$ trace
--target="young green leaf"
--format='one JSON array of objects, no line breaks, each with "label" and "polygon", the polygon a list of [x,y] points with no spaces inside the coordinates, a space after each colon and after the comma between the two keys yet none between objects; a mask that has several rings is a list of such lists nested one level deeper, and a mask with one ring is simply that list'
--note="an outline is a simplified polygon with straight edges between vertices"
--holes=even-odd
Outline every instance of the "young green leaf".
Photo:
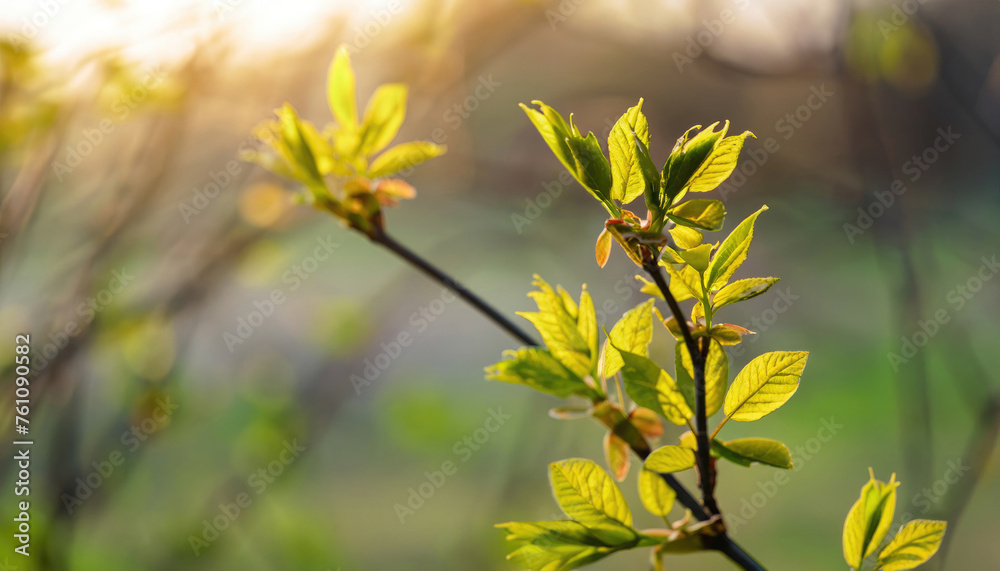
[{"label": "young green leaf", "polygon": [[694,451],[687,447],[672,445],[667,445],[654,450],[647,458],[644,464],[644,468],[656,472],[664,473],[679,472],[694,467],[695,463],[695,456]]},{"label": "young green leaf", "polygon": [[635,279],[641,283],[640,292],[662,300],[665,300],[664,296],[655,283],[648,280],[644,277],[636,274]]},{"label": "young green leaf", "polygon": [[689,265],[683,266],[679,271],[671,264],[661,262],[660,265],[666,269],[670,279],[668,286],[671,293],[678,302],[684,301],[690,299],[700,299],[702,295],[701,277],[696,269]]},{"label": "young green leaf", "polygon": [[652,338],[652,309],[654,300],[649,299],[625,313],[612,329],[605,342],[600,363],[600,378],[609,378],[621,369],[623,362],[617,348],[645,357],[648,353],[648,346]]},{"label": "young green leaf", "polygon": [[676,493],[664,480],[659,474],[644,468],[640,470],[638,482],[640,499],[645,507],[650,513],[662,517],[668,517],[676,498]]},{"label": "young green leaf", "polygon": [[[596,311],[591,297],[584,284],[577,312],[577,328],[580,334],[586,342],[591,356],[596,356],[598,353],[599,338]],[[573,302],[571,298],[563,304]]]},{"label": "young green leaf", "polygon": [[621,546],[608,544],[596,536],[582,524],[574,521],[552,521],[548,522],[511,522],[495,525],[507,532],[506,538],[510,545],[510,552],[506,558],[516,566],[536,571],[555,571],[575,569],[594,562],[622,548],[628,548],[628,543]]},{"label": "young green leaf", "polygon": [[653,164],[647,145],[637,133],[632,135],[636,154],[636,158],[644,186],[644,192],[645,202],[650,213],[650,229],[658,231],[662,228],[664,213],[668,205],[660,190],[660,173]]},{"label": "young green leaf", "polygon": [[928,561],[937,551],[943,539],[947,525],[945,521],[925,520],[913,520],[902,527],[891,541],[878,555],[876,569],[880,571],[899,571],[912,569]]},{"label": "young green leaf", "polygon": [[743,301],[760,295],[766,292],[772,286],[780,280],[780,278],[768,277],[766,278],[754,278],[738,280],[720,289],[715,295],[713,299],[713,308],[716,310],[727,305]]},{"label": "young green leaf", "polygon": [[793,461],[789,450],[782,442],[763,438],[743,438],[720,443],[721,448],[735,456],[738,460],[723,453],[722,457],[741,465],[748,466],[755,462],[783,469],[793,469]]},{"label": "young green leaf", "polygon": [[527,294],[534,299],[539,309],[539,312],[518,312],[518,314],[528,320],[535,326],[552,355],[577,376],[583,378],[591,373],[595,364],[594,356],[591,352],[590,339],[585,338],[578,327],[577,319],[568,310],[561,296],[547,283],[536,275],[533,284],[540,289]]},{"label": "young green leaf", "polygon": [[654,362],[643,356],[627,352],[621,350],[620,354],[623,359],[622,375],[626,392],[633,401],[640,406],[654,411],[676,425],[684,425],[693,415],[690,406],[672,378]]},{"label": "young green leaf", "polygon": [[[690,249],[679,251],[680,257],[694,269],[698,274],[702,274],[707,270],[712,250],[712,244],[704,244]],[[701,286],[697,285],[698,292],[697,298],[701,298]],[[701,279],[699,275],[698,281],[700,285]]]},{"label": "young green leaf", "polygon": [[[706,417],[710,417],[722,407],[728,385],[729,371],[728,357],[722,346],[713,339],[707,356],[705,369]],[[690,355],[684,342],[678,342],[675,347],[675,372],[677,376],[677,385],[693,407],[694,397],[693,367]]]},{"label": "young green leaf", "polygon": [[609,543],[616,544],[634,539],[637,534],[631,529],[632,515],[621,492],[610,476],[594,462],[584,459],[569,459],[550,464],[550,479],[553,491],[557,501],[567,516],[584,525],[596,536]]},{"label": "young green leaf", "polygon": [[676,226],[668,231],[670,235],[681,249],[688,249],[693,248],[701,244],[704,238],[702,232],[697,229],[684,226]]},{"label": "young green leaf", "polygon": [[683,202],[671,208],[668,212],[668,218],[679,225],[710,231],[721,230],[725,219],[725,208],[722,202],[718,200],[700,199],[691,199]]},{"label": "young green leaf", "polygon": [[648,148],[649,142],[648,122],[641,110],[643,99],[637,105],[628,109],[618,120],[609,134],[608,144],[611,161],[611,171],[613,182],[610,197],[624,204],[631,202],[645,192],[645,182],[639,163],[633,138],[633,132]]},{"label": "young green leaf", "polygon": [[371,155],[385,148],[395,137],[405,117],[408,88],[402,84],[386,84],[378,87],[368,103],[361,128],[359,153],[363,155]]},{"label": "young green leaf", "polygon": [[754,135],[747,131],[739,135],[723,138],[715,147],[711,153],[689,180],[688,187],[688,192],[707,192],[713,190],[729,177],[735,168],[746,137]]},{"label": "young green leaf", "polygon": [[612,171],[607,158],[604,155],[596,136],[591,131],[586,138],[572,137],[567,140],[574,158],[575,170],[578,174],[578,179],[583,186],[602,197],[606,197],[610,195],[612,188]]},{"label": "young green leaf", "polygon": [[808,357],[808,352],[793,352],[777,351],[758,356],[745,366],[736,377],[725,398],[724,403],[726,418],[741,421],[752,421],[763,417],[783,405],[796,391]]},{"label": "young green leaf", "polygon": [[753,236],[754,223],[760,214],[769,208],[765,205],[738,225],[736,229],[723,241],[716,252],[709,269],[706,281],[709,285],[710,291],[715,291],[726,285],[733,274],[747,257],[747,253]]},{"label": "young green leaf", "polygon": [[590,397],[595,395],[595,390],[581,378],[568,369],[546,350],[538,348],[524,348],[514,351],[506,351],[504,355],[513,358],[504,360],[486,368],[487,379],[527,386],[536,390],[564,398],[577,394]]},{"label": "young green leaf", "polygon": [[399,144],[389,149],[373,160],[368,171],[368,177],[373,178],[385,177],[415,166],[430,159],[443,155],[446,151],[447,147],[424,141],[415,141]]},{"label": "young green leaf", "polygon": [[357,126],[358,121],[356,105],[355,76],[351,66],[348,49],[342,45],[337,51],[332,63],[328,75],[327,92],[329,108],[337,122],[345,127],[352,128]]},{"label": "young green leaf", "polygon": [[682,196],[682,191],[686,192],[688,186],[691,179],[710,155],[728,130],[729,123],[727,120],[720,131],[714,131],[719,122],[714,123],[692,137],[694,131],[701,129],[700,125],[691,128],[682,137],[678,139],[663,169],[661,183],[662,191],[668,204],[672,204]]},{"label": "young green leaf", "polygon": [[899,485],[893,473],[889,483],[876,480],[872,473],[869,482],[863,487],[860,497],[852,507],[845,521],[843,536],[843,550],[845,559],[850,567],[860,570],[863,560],[876,551],[884,539],[892,523],[896,501],[896,489]]}]

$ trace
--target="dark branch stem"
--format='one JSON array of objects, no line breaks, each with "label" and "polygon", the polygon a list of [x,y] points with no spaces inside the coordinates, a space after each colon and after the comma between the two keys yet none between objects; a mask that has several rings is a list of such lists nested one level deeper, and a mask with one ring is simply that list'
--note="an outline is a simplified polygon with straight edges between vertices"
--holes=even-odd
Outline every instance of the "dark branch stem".
[{"label": "dark branch stem", "polygon": [[398,242],[383,231],[371,237],[372,241],[384,246],[404,259],[412,265],[462,298],[511,335],[526,345],[533,346],[540,345],[537,341],[483,300],[460,283]]},{"label": "dark branch stem", "polygon": [[[439,283],[452,291],[481,312],[488,318],[515,338],[529,346],[541,345],[524,331],[501,314],[495,309],[454,279],[395,240],[383,231],[378,231],[374,236],[370,236],[373,242],[384,246]],[[711,547],[721,552],[743,569],[753,571],[763,571],[763,567],[748,554],[722,530],[721,534],[713,538]],[[700,520],[705,521],[711,519],[712,515],[705,511],[705,507],[671,474],[659,474],[674,491],[678,500]],[[641,441],[629,445],[640,460],[645,460],[652,450],[643,437],[639,435]],[[664,284],[660,288],[665,290],[672,310],[677,317],[683,315]],[[690,347],[696,347],[685,322],[678,317]],[[704,385],[704,360],[700,358],[700,354],[696,348],[692,355],[698,355],[702,374],[702,388]],[[652,274],[660,285],[664,277],[658,271]],[[616,424],[605,422],[612,431],[620,430]],[[699,440],[699,450],[704,448]],[[702,428],[702,436],[706,434]]]},{"label": "dark branch stem", "polygon": [[695,434],[697,446],[696,459],[703,504],[708,512],[713,515],[721,513],[714,498],[715,477],[711,458],[707,422],[706,407],[705,366],[710,345],[708,338],[700,347],[692,335],[685,316],[669,289],[662,270],[654,259],[649,259],[644,265],[644,269],[656,283],[667,303],[681,331],[691,358],[693,370],[693,379],[695,387]]}]

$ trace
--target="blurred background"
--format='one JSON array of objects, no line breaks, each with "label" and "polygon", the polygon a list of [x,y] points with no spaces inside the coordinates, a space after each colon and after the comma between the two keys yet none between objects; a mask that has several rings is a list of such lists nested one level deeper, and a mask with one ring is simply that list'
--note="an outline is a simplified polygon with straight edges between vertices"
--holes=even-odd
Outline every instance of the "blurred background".
[{"label": "blurred background", "polygon": [[[947,545],[927,568],[1000,569],[996,443],[998,416],[1000,187],[1000,3],[983,1],[684,0],[388,0],[277,3],[260,0],[185,2],[5,0],[0,14],[0,425],[13,436],[14,335],[30,332],[32,352],[31,558],[13,554],[15,447],[3,438],[1,570],[233,569],[508,569],[499,522],[560,518],[547,484],[547,463],[570,457],[602,458],[602,427],[590,421],[557,421],[545,413],[560,401],[519,387],[484,381],[483,370],[516,342],[386,251],[291,198],[287,183],[239,157],[259,145],[250,131],[286,100],[319,126],[331,121],[325,98],[326,70],[338,44],[351,49],[362,104],[380,82],[406,82],[412,89],[401,140],[436,138],[450,149],[409,176],[419,195],[388,214],[389,231],[507,313],[528,309],[533,272],[576,293],[586,282],[607,328],[643,298],[633,277],[638,271],[616,246],[606,269],[596,267],[593,247],[606,215],[578,185],[560,181],[561,168],[516,104],[540,98],[604,140],[618,116],[643,96],[658,163],[688,126],[730,119],[736,132],[753,130],[738,170],[717,192],[730,213],[726,231],[766,202],[743,277],[777,275],[783,279],[770,293],[726,310],[725,319],[758,332],[730,357],[732,371],[765,350],[810,350],[810,363],[791,405],[753,425],[729,424],[728,435],[777,438],[791,446],[797,467],[777,484],[772,468],[721,466],[718,495],[736,540],[770,569],[842,569],[841,534],[844,518],[869,473],[902,479],[896,517],[948,519]],[[668,559],[669,569],[729,569],[716,553]],[[640,527],[661,525],[638,502],[634,471],[622,485]],[[613,556],[593,569],[645,569],[646,553]],[[652,355],[669,363],[673,345],[663,329],[655,333]]]}]

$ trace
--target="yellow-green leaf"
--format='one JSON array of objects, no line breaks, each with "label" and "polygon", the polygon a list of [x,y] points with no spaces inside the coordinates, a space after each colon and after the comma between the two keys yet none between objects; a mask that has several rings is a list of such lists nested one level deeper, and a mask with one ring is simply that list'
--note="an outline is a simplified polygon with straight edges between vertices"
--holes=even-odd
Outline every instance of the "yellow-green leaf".
[{"label": "yellow-green leaf", "polygon": [[883,571],[899,571],[912,569],[928,561],[938,550],[945,534],[947,523],[943,521],[927,520],[915,520],[904,525],[890,542],[880,553],[877,560],[876,569]]},{"label": "yellow-green leaf", "polygon": [[664,480],[659,474],[644,468],[640,470],[638,485],[640,498],[644,506],[650,513],[662,517],[668,517],[676,498],[676,493]]},{"label": "yellow-green leaf", "polygon": [[604,345],[600,366],[600,378],[609,378],[619,371],[622,367],[623,362],[618,349],[645,357],[648,353],[648,346],[652,338],[652,309],[654,300],[650,299],[625,313],[612,329]]},{"label": "yellow-green leaf", "polygon": [[863,487],[860,497],[851,508],[845,521],[843,536],[843,549],[845,559],[850,567],[860,569],[863,561],[878,549],[889,530],[893,519],[896,500],[896,489],[900,483],[895,481],[895,473],[888,483],[876,480],[870,470],[870,481]]},{"label": "yellow-green leaf", "polygon": [[737,164],[739,156],[745,140],[749,136],[754,136],[751,132],[747,131],[739,135],[723,138],[715,147],[709,156],[700,166],[688,183],[688,192],[707,192],[713,190],[731,175]]},{"label": "yellow-green leaf", "polygon": [[579,377],[554,358],[549,351],[538,348],[523,348],[516,351],[508,351],[503,354],[509,358],[486,368],[487,379],[516,384],[521,384],[542,392],[565,398],[575,394],[589,396],[594,394],[594,390]]},{"label": "yellow-green leaf", "polygon": [[667,445],[654,450],[647,458],[644,464],[645,469],[663,473],[677,472],[692,468],[695,464],[695,455],[693,450],[687,447],[672,445]]},{"label": "yellow-green leaf", "polygon": [[676,226],[668,232],[680,248],[687,249],[695,247],[701,244],[704,238],[702,233],[699,229],[683,226]]},{"label": "yellow-green leaf", "polygon": [[796,391],[808,357],[808,352],[793,352],[777,351],[758,356],[745,366],[736,377],[725,398],[724,406],[727,418],[739,421],[750,421],[759,419],[783,405]]},{"label": "yellow-green leaf", "polygon": [[363,155],[372,155],[385,148],[395,137],[405,117],[408,88],[402,84],[387,84],[378,87],[368,103],[361,129],[359,153]]},{"label": "yellow-green leaf", "polygon": [[[584,284],[577,313],[577,329],[587,344],[591,356],[596,356],[598,352],[599,338],[596,311],[591,297]],[[591,358],[592,366],[596,365]],[[572,298],[568,301],[572,302]]]},{"label": "yellow-green leaf", "polygon": [[780,280],[780,278],[770,277],[765,278],[753,278],[738,280],[720,289],[715,295],[713,301],[713,308],[718,309],[727,305],[743,301],[760,295],[766,292],[772,286]]},{"label": "yellow-green leaf", "polygon": [[650,141],[648,129],[648,122],[641,109],[644,100],[640,99],[637,105],[628,109],[618,120],[609,134],[608,143],[612,179],[611,198],[627,204],[644,193],[645,184],[632,135],[634,132],[647,147]]},{"label": "yellow-green leaf", "polygon": [[692,134],[702,128],[700,125],[694,126],[678,139],[664,167],[661,181],[662,191],[666,198],[668,203],[672,204],[681,198],[685,194],[692,179],[703,163],[706,161],[728,130],[729,123],[727,120],[720,131],[714,130],[719,123],[714,123],[696,134]]},{"label": "yellow-green leaf", "polygon": [[357,125],[357,118],[355,77],[350,61],[348,50],[345,46],[341,46],[337,51],[329,69],[327,88],[328,103],[331,111],[337,122],[343,125],[353,127]]},{"label": "yellow-green leaf", "polygon": [[[754,462],[785,469],[793,469],[793,463],[790,451],[784,444],[778,441],[764,438],[742,438],[721,443],[722,447],[728,452],[738,455],[743,461],[736,463],[748,466]],[[727,456],[722,454],[723,458]]]},{"label": "yellow-green leaf", "polygon": [[738,225],[722,243],[716,252],[709,269],[706,281],[709,286],[710,291],[717,291],[727,284],[729,280],[746,258],[753,235],[754,223],[760,214],[769,208],[765,205]]},{"label": "yellow-green leaf", "polygon": [[701,277],[697,270],[689,265],[685,265],[679,270],[675,269],[672,264],[661,262],[661,266],[665,267],[670,278],[669,283],[669,288],[676,301],[680,302],[690,299],[700,299],[702,295]]},{"label": "yellow-green leaf", "polygon": [[675,206],[668,211],[668,215],[671,220],[680,225],[710,231],[716,231],[722,228],[726,214],[724,205],[720,200],[698,199],[691,199],[683,202]]},{"label": "yellow-green leaf", "polygon": [[[679,252],[680,257],[695,270],[698,274],[702,274],[707,270],[712,250],[712,244],[701,244],[699,246]],[[697,285],[698,291],[698,298],[701,297],[700,285]]]},{"label": "yellow-green leaf", "polygon": [[553,491],[557,501],[566,515],[590,529],[594,534],[609,542],[618,543],[636,535],[631,529],[632,515],[620,490],[609,475],[594,462],[584,459],[570,459],[550,464],[550,479]]},{"label": "yellow-green leaf", "polygon": [[368,176],[372,178],[377,178],[391,175],[415,166],[430,159],[443,155],[447,147],[424,141],[415,141],[394,146],[375,158],[369,169]]},{"label": "yellow-green leaf", "polygon": [[690,406],[672,378],[654,362],[644,356],[622,351],[619,353],[623,359],[622,375],[626,392],[633,401],[640,406],[654,411],[676,425],[684,425],[693,414]]}]

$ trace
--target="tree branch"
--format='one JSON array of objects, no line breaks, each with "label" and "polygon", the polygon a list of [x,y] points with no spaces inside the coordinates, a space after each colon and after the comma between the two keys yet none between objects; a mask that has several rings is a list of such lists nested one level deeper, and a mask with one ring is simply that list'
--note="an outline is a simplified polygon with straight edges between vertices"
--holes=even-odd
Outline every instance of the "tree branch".
[{"label": "tree branch", "polygon": [[[538,342],[484,301],[451,277],[398,242],[383,231],[379,231],[370,239],[395,253],[422,272],[453,292],[476,308],[490,320],[521,342],[531,346],[541,346]],[[713,538],[710,547],[722,553],[743,569],[753,571],[763,571],[763,567],[730,538],[722,528],[719,535]],[[712,518],[713,514],[708,513],[703,505],[671,474],[660,473],[661,478],[673,489],[679,502],[702,522]],[[684,320],[678,317],[690,347],[695,347],[692,360],[701,364],[695,368],[702,370],[702,401],[704,405],[704,361]],[[643,461],[650,455],[651,448],[640,433],[638,440],[626,439],[635,455]],[[623,420],[635,429],[623,414],[621,420],[613,420],[606,416],[599,420],[612,431],[617,432],[627,428],[619,421]],[[680,309],[664,284],[660,287],[665,290],[668,301],[675,316],[682,316]],[[657,270],[652,276],[661,284],[663,277]],[[699,440],[699,450],[708,450],[707,444],[703,447]],[[700,431],[703,436],[708,436],[704,426]],[[702,417],[704,417],[704,406],[702,406]],[[715,506],[713,498],[711,505]]]}]

